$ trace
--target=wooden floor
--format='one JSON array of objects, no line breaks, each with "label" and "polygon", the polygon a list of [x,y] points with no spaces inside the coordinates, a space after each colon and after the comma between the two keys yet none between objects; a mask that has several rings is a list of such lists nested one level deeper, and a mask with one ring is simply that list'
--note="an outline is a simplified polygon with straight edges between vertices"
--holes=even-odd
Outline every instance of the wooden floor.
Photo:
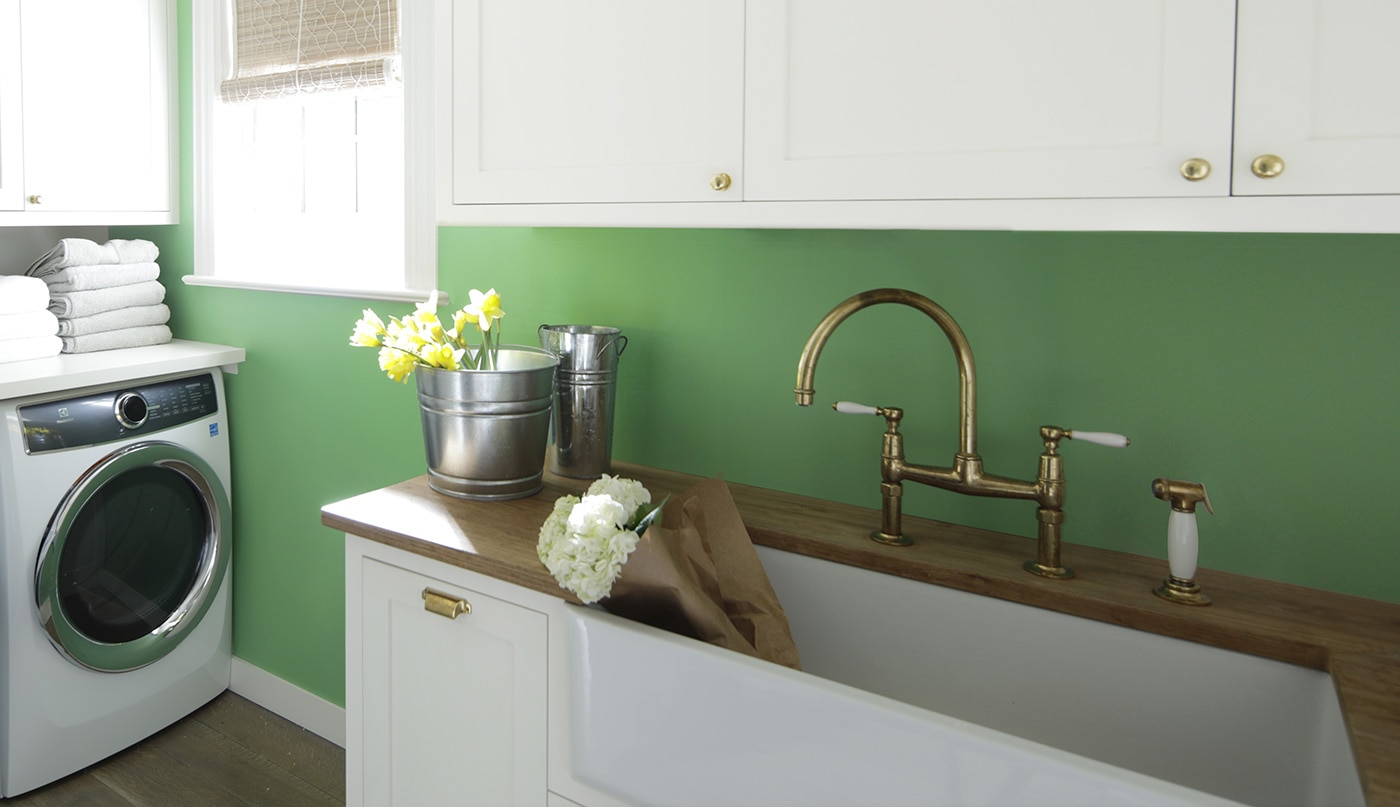
[{"label": "wooden floor", "polygon": [[344,805],[345,799],[345,761],[343,749],[233,693],[225,692],[199,711],[140,744],[59,782],[3,802],[4,807],[131,807],[215,807]]}]

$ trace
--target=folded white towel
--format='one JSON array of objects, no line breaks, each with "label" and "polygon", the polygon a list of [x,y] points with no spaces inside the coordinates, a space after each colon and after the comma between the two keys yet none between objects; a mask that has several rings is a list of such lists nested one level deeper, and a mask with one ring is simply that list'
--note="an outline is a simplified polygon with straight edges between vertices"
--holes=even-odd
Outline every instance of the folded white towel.
[{"label": "folded white towel", "polygon": [[41,310],[15,314],[0,314],[0,340],[29,338],[56,335],[59,331],[59,322],[53,313],[47,310]]},{"label": "folded white towel", "polygon": [[49,290],[42,280],[33,277],[0,275],[0,314],[26,313],[46,308],[49,300]]},{"label": "folded white towel", "polygon": [[64,268],[45,276],[43,280],[48,286],[50,293],[95,290],[127,285],[159,279],[160,270],[158,264],[151,262],[126,264],[84,265]]},{"label": "folded white towel", "polygon": [[78,238],[66,238],[60,240],[50,251],[36,261],[27,271],[28,275],[42,277],[65,268],[74,266],[154,262],[160,251],[152,242],[141,240],[126,240],[114,239],[100,245],[90,240]]},{"label": "folded white towel", "polygon": [[163,344],[171,341],[172,333],[167,325],[151,325],[81,335],[57,337],[62,341],[62,352],[70,354],[95,352],[114,349]]},{"label": "folded white towel", "polygon": [[16,339],[0,340],[0,363],[5,363],[59,356],[63,346],[61,338],[53,335]]},{"label": "folded white towel", "polygon": [[47,308],[61,319],[84,317],[128,307],[152,305],[163,303],[166,288],[158,281],[147,281],[129,285],[95,290],[52,293]]},{"label": "folded white towel", "polygon": [[[170,318],[170,309],[164,304],[129,307],[82,317],[57,319],[57,334],[61,336],[75,336],[132,327],[166,324]],[[49,316],[53,316],[51,312],[45,311]]]}]

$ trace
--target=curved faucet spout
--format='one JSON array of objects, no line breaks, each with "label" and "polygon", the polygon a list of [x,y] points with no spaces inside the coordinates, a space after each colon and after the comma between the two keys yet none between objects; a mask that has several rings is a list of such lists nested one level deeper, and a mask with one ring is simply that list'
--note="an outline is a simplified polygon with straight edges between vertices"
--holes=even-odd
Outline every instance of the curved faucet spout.
[{"label": "curved faucet spout", "polygon": [[819,323],[809,338],[798,362],[795,392],[797,405],[808,406],[813,402],[815,369],[822,350],[833,332],[849,315],[869,306],[885,303],[897,303],[910,306],[924,313],[936,322],[946,335],[953,349],[958,366],[960,386],[960,457],[976,457],[976,388],[974,364],[970,345],[961,328],[946,310],[928,298],[908,290],[885,288],[862,292],[838,304]]}]

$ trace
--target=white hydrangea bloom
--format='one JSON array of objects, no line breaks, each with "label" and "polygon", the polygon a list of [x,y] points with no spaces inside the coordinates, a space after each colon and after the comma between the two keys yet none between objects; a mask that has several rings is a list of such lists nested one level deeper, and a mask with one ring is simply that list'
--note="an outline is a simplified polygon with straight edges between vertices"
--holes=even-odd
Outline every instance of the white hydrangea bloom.
[{"label": "white hydrangea bloom", "polygon": [[[553,509],[540,529],[537,551],[538,556],[560,585],[574,592],[583,603],[592,603],[607,596],[623,565],[637,545],[640,536],[625,524],[634,511],[610,495],[591,493],[582,497],[566,496],[557,499]],[[651,495],[641,488],[643,496],[638,505],[649,500]]]},{"label": "white hydrangea bloom", "polygon": [[638,481],[604,474],[588,488],[587,493],[591,495],[607,495],[622,505],[626,511],[624,518],[630,518],[643,505],[651,502],[651,493]]},{"label": "white hydrangea bloom", "polygon": [[606,494],[598,495],[589,494],[582,497],[581,501],[574,507],[567,519],[567,528],[570,533],[586,538],[596,538],[605,540],[615,532],[624,527],[630,513],[621,502]]}]

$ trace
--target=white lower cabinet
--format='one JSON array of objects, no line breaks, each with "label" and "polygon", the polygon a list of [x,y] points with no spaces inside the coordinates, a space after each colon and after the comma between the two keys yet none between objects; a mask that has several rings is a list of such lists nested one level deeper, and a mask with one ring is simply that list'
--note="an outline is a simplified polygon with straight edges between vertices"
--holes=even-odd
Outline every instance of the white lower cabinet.
[{"label": "white lower cabinet", "polygon": [[348,554],[347,717],[348,797],[353,805],[545,805],[547,800],[547,615],[469,587],[474,575],[465,571],[446,581],[352,552]]}]

